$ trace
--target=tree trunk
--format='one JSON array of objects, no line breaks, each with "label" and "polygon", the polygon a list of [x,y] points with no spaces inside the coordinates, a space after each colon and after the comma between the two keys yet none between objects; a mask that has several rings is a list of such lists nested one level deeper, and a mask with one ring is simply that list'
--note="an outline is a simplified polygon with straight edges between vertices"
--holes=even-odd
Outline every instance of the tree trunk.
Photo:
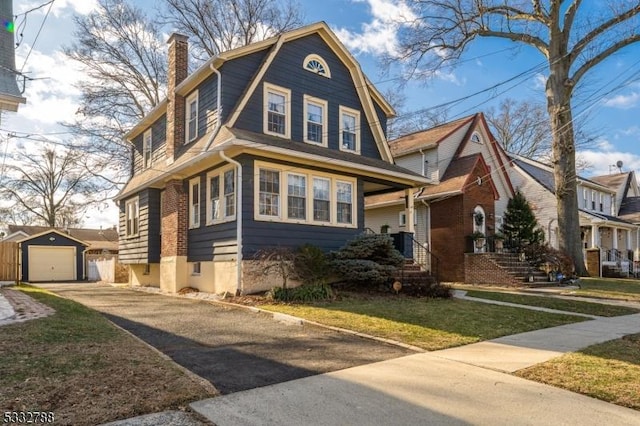
[{"label": "tree trunk", "polygon": [[551,122],[553,162],[559,233],[559,247],[567,253],[573,260],[576,273],[581,276],[587,276],[582,247],[578,210],[577,187],[577,180],[575,162],[575,146],[573,126],[570,102],[573,86],[568,77],[568,67],[561,60],[556,62],[552,61],[551,72],[546,87],[547,107]]}]

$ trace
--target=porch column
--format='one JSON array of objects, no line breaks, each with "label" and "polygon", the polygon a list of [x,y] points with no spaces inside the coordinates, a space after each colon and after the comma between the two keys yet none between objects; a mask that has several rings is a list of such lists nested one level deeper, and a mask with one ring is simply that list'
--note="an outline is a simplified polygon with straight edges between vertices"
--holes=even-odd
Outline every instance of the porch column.
[{"label": "porch column", "polygon": [[599,229],[598,225],[592,225],[591,228],[591,248],[595,248],[599,246]]},{"label": "porch column", "polygon": [[618,248],[618,229],[615,227],[613,227],[612,230],[612,249],[617,250]]},{"label": "porch column", "polygon": [[415,221],[414,217],[415,213],[413,193],[413,189],[405,189],[406,205],[405,203],[406,211],[406,228],[407,232],[415,233],[414,221]]},{"label": "porch column", "polygon": [[631,250],[633,249],[632,242],[632,231],[628,229],[627,231],[626,229],[626,240],[627,244],[626,245],[627,250]]}]

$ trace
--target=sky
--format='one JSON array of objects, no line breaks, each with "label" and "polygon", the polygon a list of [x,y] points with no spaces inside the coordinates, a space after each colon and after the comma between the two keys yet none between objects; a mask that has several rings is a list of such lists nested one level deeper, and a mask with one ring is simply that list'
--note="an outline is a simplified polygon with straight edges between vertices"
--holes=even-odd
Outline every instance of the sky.
[{"label": "sky", "polygon": [[[16,36],[22,33],[16,53],[16,67],[36,80],[28,81],[24,95],[28,101],[15,113],[4,113],[0,122],[0,155],[5,154],[4,161],[12,161],[6,154],[18,149],[34,149],[35,142],[23,139],[5,137],[12,132],[22,132],[58,140],[68,137],[59,123],[63,121],[71,121],[78,108],[78,89],[74,86],[84,78],[81,70],[62,53],[63,48],[73,42],[73,14],[87,14],[95,7],[95,0],[55,0],[45,21],[49,5],[28,14],[25,22],[16,29]],[[511,79],[510,83],[457,103],[448,111],[447,119],[452,120],[495,106],[506,97],[544,102],[544,71],[517,76],[543,63],[544,59],[537,51],[502,40],[481,39],[473,42],[457,67],[446,68],[427,81],[409,82],[404,89],[406,100],[404,112],[418,111],[463,98]],[[640,80],[622,85],[632,74],[640,72],[640,45],[621,52],[600,65],[585,83],[594,95],[591,99],[578,97],[573,103],[574,115],[586,118],[590,129],[599,136],[591,146],[581,148],[578,154],[592,166],[583,176],[607,174],[616,170],[613,166],[618,161],[623,161],[623,171],[640,170],[640,120]],[[306,22],[326,21],[360,63],[366,75],[381,91],[396,90],[397,80],[393,70],[386,72],[380,60],[382,54],[397,51],[397,27],[393,22],[396,17],[411,18],[412,12],[402,0],[298,0]],[[118,223],[118,209],[110,200],[98,209],[90,210],[82,220],[85,227],[110,227]],[[46,0],[14,1],[14,14],[19,14],[43,4]],[[148,0],[136,0],[135,4],[152,12],[159,2]]]}]

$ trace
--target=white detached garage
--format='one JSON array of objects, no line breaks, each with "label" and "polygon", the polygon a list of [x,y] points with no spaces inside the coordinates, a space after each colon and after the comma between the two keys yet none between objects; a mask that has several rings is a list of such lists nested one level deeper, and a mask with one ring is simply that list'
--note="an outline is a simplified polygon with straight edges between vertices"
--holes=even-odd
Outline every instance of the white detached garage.
[{"label": "white detached garage", "polygon": [[73,281],[85,279],[84,264],[84,253],[89,244],[56,230],[52,229],[47,231],[31,236],[20,241],[22,267],[22,280],[31,282],[42,281]]}]

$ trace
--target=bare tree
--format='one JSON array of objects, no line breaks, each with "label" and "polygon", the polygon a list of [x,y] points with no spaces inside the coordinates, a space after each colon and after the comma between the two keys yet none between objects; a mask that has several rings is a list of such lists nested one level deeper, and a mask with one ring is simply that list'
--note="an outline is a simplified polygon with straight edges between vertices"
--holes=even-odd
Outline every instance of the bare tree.
[{"label": "bare tree", "polygon": [[83,214],[90,206],[105,200],[104,191],[100,190],[101,184],[85,166],[84,155],[76,151],[45,148],[39,155],[32,155],[22,153],[16,154],[11,164],[6,166],[6,174],[0,192],[0,198],[6,203],[0,211],[0,220],[7,223],[17,221],[26,224],[39,224],[49,226],[73,226],[81,224]]},{"label": "bare tree", "polygon": [[506,2],[502,0],[418,0],[413,2],[418,18],[405,27],[401,34],[401,45],[404,51],[404,58],[415,66],[427,64],[434,68],[458,59],[475,38],[482,37],[496,37],[531,46],[540,52],[547,62],[548,70],[545,93],[552,134],[552,157],[556,189],[560,247],[569,253],[574,261],[577,273],[587,275],[582,252],[576,189],[575,137],[571,102],[577,85],[591,70],[620,50],[640,40],[640,2],[628,0],[585,2],[581,0],[519,0]]},{"label": "bare tree", "polygon": [[407,134],[423,130],[443,124],[447,122],[448,112],[447,108],[428,109],[413,111],[407,111],[405,106],[406,104],[406,96],[402,91],[402,87],[394,87],[385,91],[384,95],[388,102],[392,105],[396,112],[397,116],[387,121],[387,136],[388,140],[392,140]]},{"label": "bare tree", "polygon": [[191,39],[194,47],[192,54],[196,60],[203,61],[224,51],[243,46],[278,34],[299,27],[303,20],[299,7],[290,0],[165,0],[166,10],[162,19],[177,28]]},{"label": "bare tree", "polygon": [[493,106],[485,111],[485,116],[497,140],[507,152],[517,154],[529,158],[536,159],[548,154],[550,149],[551,133],[549,119],[546,111],[543,106],[532,101],[526,100],[519,102],[510,98],[506,98],[499,105],[497,111]]},{"label": "bare tree", "polygon": [[[157,27],[146,13],[123,0],[99,0],[97,10],[87,15],[76,15],[75,43],[65,48],[65,55],[81,64],[89,79],[77,84],[81,91],[80,105],[75,122],[65,124],[77,135],[75,148],[99,155],[103,163],[111,165],[112,175],[108,177],[114,183],[124,183],[128,177],[131,148],[122,136],[138,121],[166,96],[166,46]],[[83,141],[78,146],[77,141]]]}]

